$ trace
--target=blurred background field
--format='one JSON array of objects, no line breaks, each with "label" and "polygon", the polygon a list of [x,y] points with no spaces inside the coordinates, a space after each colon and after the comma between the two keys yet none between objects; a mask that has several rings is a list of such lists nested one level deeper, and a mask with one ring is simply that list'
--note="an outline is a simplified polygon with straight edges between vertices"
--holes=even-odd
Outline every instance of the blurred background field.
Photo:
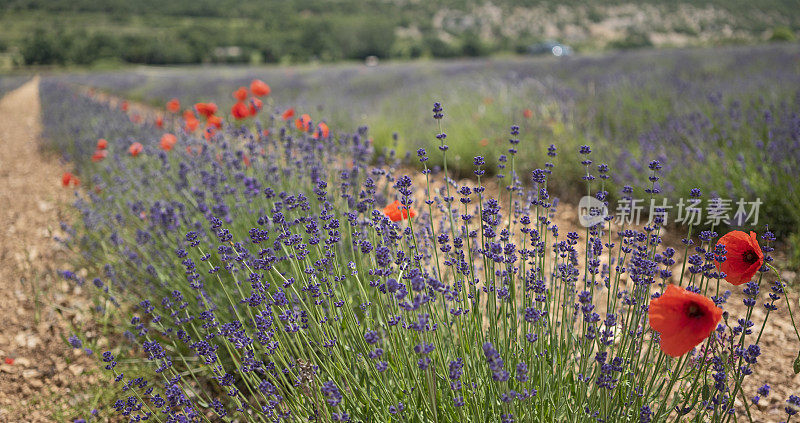
[{"label": "blurred background field", "polygon": [[598,1],[500,0],[488,1],[350,0],[328,1],[321,0],[269,1],[245,0],[106,1],[74,0],[5,0],[0,10],[0,66],[27,65],[116,65],[124,63],[164,64],[187,63],[292,63],[314,61],[360,60],[369,55],[385,58],[451,57],[526,52],[531,44],[551,39],[569,44],[579,53],[621,48],[697,46],[758,43],[770,40],[794,40],[800,27],[800,9],[795,0],[744,0]]}]

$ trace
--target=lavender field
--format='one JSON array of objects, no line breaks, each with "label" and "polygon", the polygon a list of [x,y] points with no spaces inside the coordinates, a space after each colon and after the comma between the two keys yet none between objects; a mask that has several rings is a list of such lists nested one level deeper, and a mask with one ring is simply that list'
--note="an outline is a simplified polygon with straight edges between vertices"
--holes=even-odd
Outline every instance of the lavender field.
[{"label": "lavender field", "polygon": [[[145,68],[113,73],[57,74],[44,77],[39,87],[45,152],[57,152],[73,169],[60,182],[75,193],[71,219],[62,222],[57,241],[73,253],[73,265],[59,272],[63,279],[87,292],[89,319],[66,340],[76,353],[93,356],[110,384],[82,402],[73,419],[178,422],[242,421],[467,422],[591,421],[622,422],[791,421],[800,409],[796,288],[785,276],[799,238],[800,56],[796,45],[637,52],[565,59],[503,59],[289,68]],[[702,205],[703,219],[675,220],[681,202]],[[759,206],[758,215],[734,216],[739,199]],[[632,214],[636,200],[648,201],[641,221],[615,217]]]},{"label": "lavender field", "polygon": [[23,84],[31,78],[28,76],[18,75],[8,76],[4,75],[0,75],[0,97],[11,91],[17,88]]},{"label": "lavender field", "polygon": [[[800,223],[800,198],[795,181],[800,175],[800,116],[800,56],[797,45],[769,45],[755,47],[628,52],[564,60],[542,59],[487,59],[387,64],[372,68],[356,64],[319,67],[255,68],[144,68],[132,71],[62,77],[58,79],[96,87],[159,107],[172,97],[189,103],[217,99],[224,109],[235,102],[229,93],[257,77],[279,88],[274,91],[272,107],[279,112],[291,106],[346,131],[366,125],[378,153],[391,148],[398,155],[412,154],[419,147],[436,148],[435,131],[427,112],[432,98],[448,104],[448,142],[456,152],[450,160],[451,170],[461,175],[470,175],[472,157],[480,153],[491,164],[507,154],[505,127],[519,124],[524,147],[516,158],[521,174],[531,171],[552,142],[567,149],[590,143],[598,156],[611,167],[612,180],[618,190],[628,183],[640,184],[647,181],[649,160],[658,159],[663,165],[662,191],[675,201],[697,185],[713,198],[763,200],[762,217],[779,233],[800,242],[797,228]],[[559,195],[568,197],[583,194],[568,184],[552,181]],[[565,163],[561,171],[578,178],[584,170],[579,164]]]}]

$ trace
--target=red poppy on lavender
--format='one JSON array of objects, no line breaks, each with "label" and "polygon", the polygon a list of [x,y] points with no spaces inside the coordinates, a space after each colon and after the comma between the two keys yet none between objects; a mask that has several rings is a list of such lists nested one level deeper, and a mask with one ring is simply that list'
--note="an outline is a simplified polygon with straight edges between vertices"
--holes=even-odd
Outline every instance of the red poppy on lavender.
[{"label": "red poppy on lavender", "polygon": [[669,285],[664,293],[658,298],[652,300],[649,306],[649,323],[651,328],[660,333],[660,345],[663,352],[672,357],[678,357],[688,352],[707,338],[716,327],[721,319],[723,311],[709,298],[674,285]]},{"label": "red poppy on lavender", "polygon": [[756,233],[751,231],[749,235],[742,231],[731,231],[719,239],[717,245],[724,245],[726,251],[725,260],[722,262],[715,261],[717,268],[726,274],[725,280],[734,285],[740,285],[751,281],[757,271],[763,266],[764,260],[764,255],[758,243]]},{"label": "red poppy on lavender", "polygon": [[67,187],[71,185],[75,186],[79,186],[80,184],[80,180],[76,176],[69,172],[64,172],[62,176],[62,186]]},{"label": "red poppy on lavender", "polygon": [[294,108],[290,108],[283,112],[281,116],[284,121],[287,121],[295,115],[295,111]]},{"label": "red poppy on lavender", "polygon": [[270,86],[263,81],[256,79],[251,82],[250,87],[251,92],[256,96],[260,97],[269,95],[271,91]]},{"label": "red poppy on lavender", "polygon": [[247,118],[251,114],[246,104],[242,102],[237,102],[231,109],[232,114],[235,119],[239,120]]},{"label": "red poppy on lavender", "polygon": [[233,92],[233,96],[236,100],[240,101],[244,101],[247,98],[248,94],[247,90],[245,87],[241,87],[237,89],[237,90]]},{"label": "red poppy on lavender", "polygon": [[329,127],[323,122],[322,122],[318,124],[318,128],[314,135],[313,136],[314,139],[322,138],[323,139],[328,138],[329,134]]},{"label": "red poppy on lavender", "polygon": [[305,131],[309,131],[311,126],[311,120],[310,115],[306,114],[302,114],[301,117],[295,120],[295,125],[297,129]]},{"label": "red poppy on lavender", "polygon": [[383,213],[391,220],[395,222],[405,219],[408,219],[409,217],[414,218],[416,215],[416,211],[410,207],[403,206],[399,201],[400,200],[395,200],[394,202],[388,205],[383,209]]},{"label": "red poppy on lavender", "polygon": [[221,117],[215,115],[208,118],[206,122],[209,127],[213,126],[214,127],[221,130],[223,121]]},{"label": "red poppy on lavender", "polygon": [[130,145],[129,150],[128,150],[130,155],[134,157],[138,156],[142,151],[143,150],[143,146],[142,144],[138,142],[134,142],[134,143]]},{"label": "red poppy on lavender", "polygon": [[161,137],[160,142],[160,148],[165,151],[170,151],[174,146],[177,142],[177,137],[170,133],[166,133]]},{"label": "red poppy on lavender", "polygon": [[96,147],[97,150],[103,150],[107,148],[108,144],[107,140],[103,138],[99,138]]},{"label": "red poppy on lavender", "polygon": [[183,114],[184,123],[184,128],[187,132],[191,132],[195,131],[199,124],[199,122],[193,112],[189,110],[185,110]]},{"label": "red poppy on lavender", "polygon": [[97,149],[93,154],[91,158],[92,162],[97,162],[101,161],[106,158],[107,154],[107,150]]},{"label": "red poppy on lavender", "polygon": [[167,102],[166,106],[168,111],[173,113],[177,113],[180,109],[180,102],[177,98],[173,98]]},{"label": "red poppy on lavender", "polygon": [[216,104],[208,102],[210,103],[196,103],[195,108],[199,114],[207,118],[211,117],[217,112],[218,108]]},{"label": "red poppy on lavender", "polygon": [[251,98],[249,102],[248,101],[250,115],[255,116],[263,107],[263,101],[257,98]]},{"label": "red poppy on lavender", "polygon": [[196,118],[192,118],[194,119],[184,121],[186,122],[184,127],[187,133],[188,132],[194,132],[197,128],[199,124],[199,122]]}]

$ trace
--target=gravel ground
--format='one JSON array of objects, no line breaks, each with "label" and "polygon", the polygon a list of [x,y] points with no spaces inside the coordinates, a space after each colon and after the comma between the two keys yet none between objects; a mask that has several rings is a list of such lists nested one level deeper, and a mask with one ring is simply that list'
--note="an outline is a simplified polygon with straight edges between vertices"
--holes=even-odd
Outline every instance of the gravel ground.
[{"label": "gravel ground", "polygon": [[0,422],[38,422],[71,421],[75,414],[72,410],[86,399],[86,388],[97,378],[91,374],[97,366],[82,350],[73,350],[66,342],[72,328],[85,326],[79,310],[89,309],[87,301],[77,288],[58,277],[57,270],[64,269],[69,254],[52,239],[59,231],[59,222],[70,217],[65,214],[74,191],[61,187],[61,175],[66,170],[56,157],[46,157],[38,149],[38,138],[41,131],[38,77],[5,96],[0,103],[0,205],[0,300],[0,315],[3,319],[0,329]]}]

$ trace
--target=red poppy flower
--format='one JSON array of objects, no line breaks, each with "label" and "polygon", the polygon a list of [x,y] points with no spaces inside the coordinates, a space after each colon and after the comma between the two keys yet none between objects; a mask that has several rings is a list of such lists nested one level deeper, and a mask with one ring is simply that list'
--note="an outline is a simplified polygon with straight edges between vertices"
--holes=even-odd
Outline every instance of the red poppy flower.
[{"label": "red poppy flower", "polygon": [[134,142],[134,143],[130,145],[129,150],[128,150],[130,155],[134,157],[138,156],[142,151],[143,150],[143,146],[142,144],[138,142]]},{"label": "red poppy flower", "polygon": [[283,112],[282,116],[283,121],[287,121],[296,114],[294,108],[290,108]]},{"label": "red poppy flower", "polygon": [[721,319],[723,311],[710,299],[704,296],[670,284],[662,296],[652,300],[649,306],[649,323],[651,328],[660,333],[660,345],[663,352],[672,357],[678,357],[686,353],[706,339],[715,328]]},{"label": "red poppy flower", "polygon": [[122,101],[120,107],[122,111],[128,111],[129,107],[129,105],[128,101]]},{"label": "red poppy flower", "polygon": [[182,115],[184,120],[196,119],[196,118],[195,114],[192,111],[187,109],[187,110],[184,111]]},{"label": "red poppy flower", "polygon": [[533,116],[533,112],[531,109],[527,109],[527,108],[523,110],[523,116],[528,119],[532,118]]},{"label": "red poppy flower", "polygon": [[163,118],[160,116],[158,116],[155,121],[155,125],[159,128],[163,128]]},{"label": "red poppy flower", "polygon": [[246,88],[244,87],[240,87],[235,91],[233,92],[233,96],[236,100],[240,101],[244,101],[247,97],[248,96],[248,92]]},{"label": "red poppy flower", "polygon": [[231,112],[234,118],[238,120],[244,119],[248,117],[250,112],[244,102],[238,102],[232,107]]},{"label": "red poppy flower", "polygon": [[183,127],[186,131],[187,132],[193,132],[196,130],[198,125],[200,125],[200,121],[195,118],[191,118],[186,121]]},{"label": "red poppy flower", "polygon": [[208,118],[216,113],[218,109],[217,105],[214,103],[196,103],[195,108],[199,114],[207,118]]},{"label": "red poppy flower", "polygon": [[256,79],[251,82],[250,87],[251,92],[256,96],[260,97],[269,95],[271,91],[270,86],[263,81]]},{"label": "red poppy flower", "polygon": [[715,262],[718,269],[726,274],[725,280],[734,285],[740,285],[751,281],[756,273],[762,266],[764,262],[764,255],[758,243],[756,233],[751,231],[749,235],[742,231],[731,231],[725,235],[718,241],[717,245],[724,244],[726,251],[726,258],[724,262]]},{"label": "red poppy flower", "polygon": [[207,126],[212,126],[218,129],[221,129],[223,121],[221,117],[214,115],[216,116],[212,116],[207,119]]},{"label": "red poppy flower", "polygon": [[100,138],[102,139],[98,139],[97,146],[95,147],[99,150],[103,150],[107,148],[108,143],[106,139]]},{"label": "red poppy flower", "polygon": [[321,138],[323,139],[328,138],[329,134],[329,127],[323,122],[322,122],[318,124],[318,128],[316,132],[313,137],[315,139]]},{"label": "red poppy flower", "polygon": [[107,154],[106,150],[97,149],[93,154],[91,158],[92,162],[97,162],[101,161],[106,158]]},{"label": "red poppy flower", "polygon": [[199,124],[199,122],[195,116],[191,112],[189,113],[184,113],[185,122],[184,123],[184,130],[187,132],[194,132],[197,128]]},{"label": "red poppy flower", "polygon": [[210,125],[205,128],[205,130],[203,134],[205,139],[210,141],[216,133],[217,129],[214,125]]},{"label": "red poppy flower", "polygon": [[311,120],[310,115],[306,114],[302,114],[301,117],[295,120],[295,125],[297,129],[305,131],[309,131],[311,127]]},{"label": "red poppy flower", "polygon": [[67,187],[71,184],[74,186],[79,186],[80,184],[80,180],[76,176],[69,172],[64,172],[62,176],[62,186]]},{"label": "red poppy flower", "polygon": [[394,202],[388,205],[384,208],[383,213],[388,217],[394,222],[396,222],[404,219],[408,219],[409,213],[411,218],[416,216],[415,210],[409,207],[406,210],[406,206],[402,205],[399,200],[395,200]]},{"label": "red poppy flower", "polygon": [[166,133],[161,137],[160,142],[160,148],[165,151],[170,151],[174,146],[177,142],[177,137],[170,133]]},{"label": "red poppy flower", "polygon": [[166,106],[168,111],[173,113],[177,113],[180,109],[180,102],[177,98],[173,98],[167,102]]},{"label": "red poppy flower", "polygon": [[488,146],[489,143],[487,138],[484,138],[480,140],[480,145],[484,147]]},{"label": "red poppy flower", "polygon": [[250,167],[251,163],[249,156],[246,154],[244,154],[242,158],[242,160],[244,164],[246,167]]},{"label": "red poppy flower", "polygon": [[13,358],[9,357],[8,357],[3,361],[8,365],[13,365],[15,361]]},{"label": "red poppy flower", "polygon": [[263,103],[260,99],[256,98],[251,98],[249,102],[249,109],[250,115],[251,115],[255,116],[263,107]]}]

